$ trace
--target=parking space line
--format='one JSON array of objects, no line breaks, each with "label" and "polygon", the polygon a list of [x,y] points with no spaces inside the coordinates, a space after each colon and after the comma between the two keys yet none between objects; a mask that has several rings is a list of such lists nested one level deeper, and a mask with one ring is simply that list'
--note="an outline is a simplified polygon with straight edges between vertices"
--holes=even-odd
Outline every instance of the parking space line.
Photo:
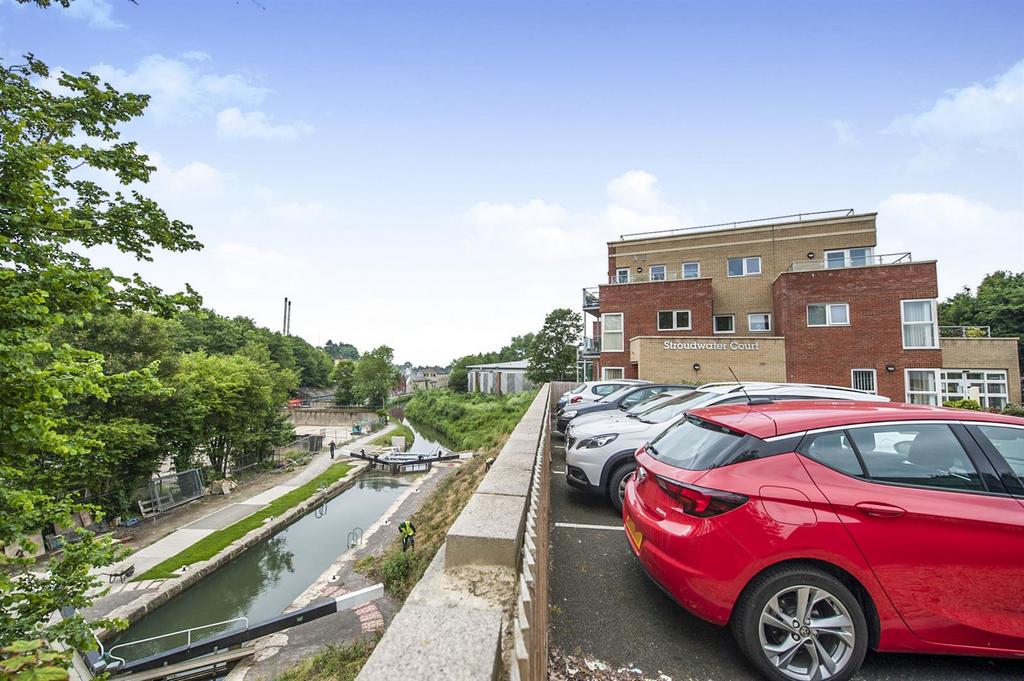
[{"label": "parking space line", "polygon": [[564,470],[560,470],[552,468],[551,471],[552,473],[560,475],[563,475],[567,472]]},{"label": "parking space line", "polygon": [[555,527],[578,529],[612,530],[623,531],[624,527],[620,525],[611,526],[605,525],[584,524],[570,523],[557,522],[554,523]]}]

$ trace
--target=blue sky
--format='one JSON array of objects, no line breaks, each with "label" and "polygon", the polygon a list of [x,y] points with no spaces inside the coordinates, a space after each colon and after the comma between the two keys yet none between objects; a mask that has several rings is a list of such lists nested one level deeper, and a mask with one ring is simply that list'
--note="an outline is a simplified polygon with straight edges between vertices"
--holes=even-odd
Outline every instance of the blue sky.
[{"label": "blue sky", "polygon": [[77,0],[70,11],[27,7],[0,0],[0,56],[11,62],[28,50],[56,68],[94,71],[120,88],[153,93],[150,112],[128,130],[160,168],[147,192],[194,227],[207,248],[198,254],[164,255],[144,266],[103,250],[94,259],[123,271],[139,271],[169,289],[190,281],[220,313],[246,315],[277,329],[283,296],[294,298],[293,331],[316,343],[344,340],[364,349],[388,342],[402,361],[443,364],[458,355],[500,347],[512,335],[536,329],[553,306],[578,307],[580,287],[599,283],[605,269],[604,242],[626,232],[836,208],[879,211],[879,252],[913,250],[915,259],[938,258],[942,294],[948,295],[997,268],[1024,270],[1024,2],[693,3],[665,2],[316,2],[252,0]]}]

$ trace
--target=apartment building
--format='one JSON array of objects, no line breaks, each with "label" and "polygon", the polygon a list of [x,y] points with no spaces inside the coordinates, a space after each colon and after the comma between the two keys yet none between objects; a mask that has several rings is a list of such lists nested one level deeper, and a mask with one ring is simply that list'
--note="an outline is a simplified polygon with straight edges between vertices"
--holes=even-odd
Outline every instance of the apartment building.
[{"label": "apartment building", "polygon": [[984,406],[994,408],[1022,399],[1016,338],[993,338],[985,327],[940,327],[938,323],[936,261],[914,259],[911,253],[877,254],[876,214],[849,210],[797,215],[687,229],[629,235],[608,243],[608,282],[583,290],[583,308],[591,329],[580,350],[581,378],[638,378],[661,382],[707,382],[732,380],[732,371],[742,380],[803,382],[850,386],[904,401],[935,404],[976,394]]}]

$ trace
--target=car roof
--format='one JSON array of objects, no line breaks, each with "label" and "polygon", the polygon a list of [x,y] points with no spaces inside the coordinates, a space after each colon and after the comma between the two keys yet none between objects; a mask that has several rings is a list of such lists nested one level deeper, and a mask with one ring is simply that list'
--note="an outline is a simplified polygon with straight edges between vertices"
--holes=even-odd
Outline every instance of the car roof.
[{"label": "car roof", "polygon": [[794,400],[763,404],[738,404],[713,406],[692,410],[691,415],[760,438],[789,435],[815,429],[898,421],[921,421],[942,420],[963,421],[1024,426],[1024,418],[960,409],[901,403],[888,403],[840,400]]},{"label": "car roof", "polygon": [[697,389],[706,392],[714,392],[720,394],[742,394],[744,390],[750,394],[771,395],[799,389],[806,392],[810,395],[826,399],[831,395],[841,395],[849,399],[857,399],[869,401],[889,402],[888,398],[852,388],[841,386],[819,384],[799,383],[749,382],[740,383],[731,382],[700,385]]}]

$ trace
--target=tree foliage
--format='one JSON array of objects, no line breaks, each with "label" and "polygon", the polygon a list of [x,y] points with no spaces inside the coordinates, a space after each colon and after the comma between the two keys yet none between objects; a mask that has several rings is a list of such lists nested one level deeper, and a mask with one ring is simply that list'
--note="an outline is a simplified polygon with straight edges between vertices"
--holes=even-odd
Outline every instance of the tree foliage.
[{"label": "tree foliage", "polygon": [[[1015,336],[1024,338],[1024,272],[1016,273],[1005,271],[997,271],[986,276],[974,293],[968,286],[955,295],[939,304],[939,314],[940,324],[952,326],[989,326],[993,336]],[[1019,360],[1024,364],[1024,344],[1018,343]]]},{"label": "tree foliage", "polygon": [[353,405],[356,401],[354,389],[355,373],[356,363],[349,359],[343,359],[336,364],[332,370],[331,379],[335,385],[335,403],[340,406],[344,406]]},{"label": "tree foliage", "polygon": [[332,359],[341,359],[356,360],[360,357],[357,349],[354,345],[346,343],[335,343],[329,339],[326,343],[323,349]]},{"label": "tree foliage", "polygon": [[577,349],[580,339],[583,321],[580,314],[566,308],[558,308],[548,314],[542,328],[531,343],[527,376],[531,381],[538,384],[555,380],[572,380],[575,376],[576,371]]},{"label": "tree foliage", "polygon": [[364,404],[373,406],[384,405],[392,390],[400,378],[399,372],[393,365],[393,350],[387,346],[380,346],[371,351],[364,353],[356,363],[354,369],[353,390],[356,400]]}]

